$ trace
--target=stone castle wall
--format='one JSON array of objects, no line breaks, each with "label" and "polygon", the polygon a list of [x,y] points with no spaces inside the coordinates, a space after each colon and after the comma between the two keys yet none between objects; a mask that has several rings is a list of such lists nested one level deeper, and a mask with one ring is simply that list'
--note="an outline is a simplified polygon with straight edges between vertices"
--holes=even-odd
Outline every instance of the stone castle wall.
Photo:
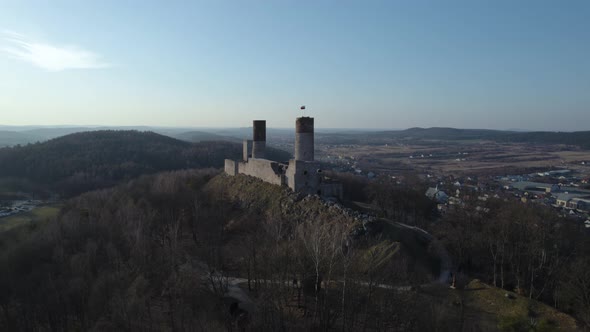
[{"label": "stone castle wall", "polygon": [[276,162],[264,159],[266,147],[266,120],[254,120],[253,125],[253,140],[245,140],[243,144],[243,161],[225,160],[225,172],[229,175],[243,174],[255,177],[272,184],[287,186],[296,192],[300,192],[305,194],[337,197],[342,198],[342,184],[332,182],[322,183],[323,177],[321,173],[320,164],[314,161],[314,119],[309,117],[301,117],[296,119],[296,126],[295,159],[290,160],[288,164]]},{"label": "stone castle wall", "polygon": [[313,195],[318,193],[320,182],[320,176],[319,172],[320,168],[319,164],[315,162],[308,162],[293,159],[289,161],[289,165],[286,172],[287,183],[290,188],[295,191]]},{"label": "stone castle wall", "polygon": [[238,162],[238,169],[237,173],[242,174],[249,175],[260,179],[266,182],[278,185],[283,185],[286,183],[282,165],[280,163],[264,159],[251,158],[246,162]]},{"label": "stone castle wall", "polygon": [[233,176],[237,175],[238,173],[238,162],[229,159],[225,159],[225,165],[224,169],[226,174]]}]

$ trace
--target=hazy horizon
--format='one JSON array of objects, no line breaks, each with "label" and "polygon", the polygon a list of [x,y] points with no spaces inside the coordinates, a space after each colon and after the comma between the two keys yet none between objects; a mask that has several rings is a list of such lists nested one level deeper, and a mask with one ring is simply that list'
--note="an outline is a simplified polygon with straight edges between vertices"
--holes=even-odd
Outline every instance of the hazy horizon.
[{"label": "hazy horizon", "polygon": [[66,123],[86,123],[72,126],[131,126],[209,128],[241,128],[251,126],[251,119],[266,119],[270,128],[291,128],[302,104],[308,106],[305,115],[316,117],[316,128],[375,130],[439,127],[540,131],[589,131],[590,97],[590,2],[581,0],[564,2],[542,1],[447,2],[331,1],[232,2],[228,1],[176,3],[149,2],[133,3],[110,1],[95,3],[57,1],[50,4],[39,1],[7,1],[0,12],[0,124],[57,126]]},{"label": "hazy horizon", "polygon": [[[68,129],[87,128],[96,129],[104,128],[125,129],[144,128],[148,129],[191,130],[197,131],[202,130],[228,130],[251,129],[252,125],[239,126],[231,127],[227,126],[225,127],[221,126],[217,127],[211,126],[170,126],[130,125],[70,125],[66,124],[58,125],[10,125],[0,124],[0,130],[15,131],[14,132],[38,129],[49,129],[53,128],[60,129]],[[466,130],[494,130],[501,131],[524,132],[574,132],[577,130],[556,130],[534,129],[508,128],[493,129],[489,128],[469,128],[433,126],[435,127],[423,127],[419,126],[399,128],[373,128],[351,127],[319,127],[315,126],[315,131],[357,131],[361,132],[390,131],[400,131],[418,128],[422,129],[443,128]],[[294,127],[287,127],[269,126],[267,122],[267,129],[276,130],[294,130]],[[590,131],[590,130],[580,130],[583,131]]]}]

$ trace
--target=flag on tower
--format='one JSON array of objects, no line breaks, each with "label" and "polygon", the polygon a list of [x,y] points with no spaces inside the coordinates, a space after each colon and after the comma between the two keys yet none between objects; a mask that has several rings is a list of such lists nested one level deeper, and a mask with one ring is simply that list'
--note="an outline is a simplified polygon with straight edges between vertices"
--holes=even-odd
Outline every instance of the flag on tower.
[{"label": "flag on tower", "polygon": [[300,108],[301,110],[305,110],[307,108],[305,106],[301,106]]}]

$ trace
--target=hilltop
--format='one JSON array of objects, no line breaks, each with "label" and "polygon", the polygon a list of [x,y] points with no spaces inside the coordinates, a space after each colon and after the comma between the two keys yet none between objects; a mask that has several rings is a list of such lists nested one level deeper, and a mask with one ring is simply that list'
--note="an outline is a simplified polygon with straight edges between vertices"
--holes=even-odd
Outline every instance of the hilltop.
[{"label": "hilltop", "polygon": [[[473,281],[460,290],[450,290],[445,283],[437,283],[437,272],[417,255],[436,256],[422,230],[404,226],[403,233],[391,222],[374,218],[313,196],[303,196],[248,176],[228,176],[211,171],[185,170],[144,176],[112,188],[90,192],[69,200],[57,215],[42,224],[24,225],[0,235],[0,305],[7,309],[0,320],[0,329],[16,330],[25,326],[52,326],[57,329],[109,331],[131,326],[135,329],[169,330],[177,326],[205,326],[207,330],[222,330],[229,325],[247,324],[254,330],[281,330],[340,329],[343,324],[352,330],[456,330],[460,327],[494,330],[499,326],[521,326],[532,312],[540,325],[568,329],[576,326],[573,318],[514,293],[515,299],[504,298],[505,291]],[[367,223],[386,222],[385,227],[368,232],[359,232]],[[42,282],[48,279],[57,281],[53,283]],[[53,294],[63,294],[58,300]]]}]

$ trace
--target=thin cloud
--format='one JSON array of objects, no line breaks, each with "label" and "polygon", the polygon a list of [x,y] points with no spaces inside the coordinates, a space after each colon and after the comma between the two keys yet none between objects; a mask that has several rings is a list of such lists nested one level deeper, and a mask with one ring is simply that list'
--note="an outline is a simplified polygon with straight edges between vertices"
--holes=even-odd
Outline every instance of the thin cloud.
[{"label": "thin cloud", "polygon": [[95,53],[76,46],[61,46],[33,40],[24,35],[10,31],[1,31],[0,36],[4,45],[0,45],[0,52],[9,57],[28,62],[36,66],[49,71],[61,71],[71,69],[93,69],[110,67],[109,63],[103,61],[101,56]]}]

